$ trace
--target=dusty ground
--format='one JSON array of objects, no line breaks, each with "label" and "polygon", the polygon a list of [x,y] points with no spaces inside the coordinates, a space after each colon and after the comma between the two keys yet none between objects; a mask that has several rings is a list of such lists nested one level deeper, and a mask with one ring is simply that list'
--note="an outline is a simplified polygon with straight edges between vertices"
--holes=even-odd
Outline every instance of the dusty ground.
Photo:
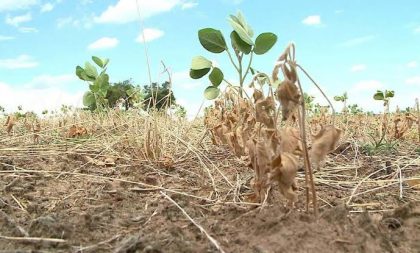
[{"label": "dusty ground", "polygon": [[[325,168],[315,175],[321,213],[319,220],[304,212],[305,196],[303,186],[303,175],[299,174],[299,201],[296,209],[290,212],[283,206],[284,200],[274,188],[268,205],[261,208],[246,202],[250,193],[249,184],[252,174],[243,161],[233,157],[224,147],[215,147],[208,144],[195,148],[180,145],[179,150],[157,162],[141,159],[134,149],[113,141],[107,148],[96,149],[76,142],[72,144],[52,143],[36,146],[30,144],[11,146],[12,142],[0,144],[0,252],[116,252],[121,253],[150,252],[219,252],[208,239],[183,213],[168,197],[174,201],[217,241],[225,252],[394,252],[402,253],[420,252],[420,218],[419,189],[410,185],[406,179],[420,177],[418,153],[413,152],[415,145],[407,145],[395,155],[370,157],[348,150],[342,154],[330,156]],[[115,164],[104,165],[103,160],[114,156]]]}]

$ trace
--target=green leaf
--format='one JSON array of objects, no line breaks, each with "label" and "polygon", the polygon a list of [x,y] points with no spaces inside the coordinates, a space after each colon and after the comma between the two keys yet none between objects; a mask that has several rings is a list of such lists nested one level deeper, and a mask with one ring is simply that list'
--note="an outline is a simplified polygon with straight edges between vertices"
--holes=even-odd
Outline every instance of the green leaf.
[{"label": "green leaf", "polygon": [[89,107],[95,104],[96,102],[95,97],[93,93],[89,91],[88,91],[84,94],[83,99],[83,104],[84,106]]},{"label": "green leaf", "polygon": [[77,66],[76,69],[76,74],[81,80],[88,81],[94,81],[95,79],[96,78],[92,78],[88,76],[83,68],[79,66]]},{"label": "green leaf", "polygon": [[198,70],[210,68],[212,67],[212,62],[205,58],[206,57],[201,56],[197,56],[192,59],[191,68],[191,69],[196,70]]},{"label": "green leaf", "polygon": [[102,58],[103,64],[103,68],[105,68],[108,64],[110,60],[107,58],[103,59]]},{"label": "green leaf", "polygon": [[100,86],[96,83],[92,83],[94,84],[89,85],[90,91],[94,93],[95,93],[99,92]]},{"label": "green leaf", "polygon": [[277,36],[275,34],[271,33],[261,33],[256,39],[254,50],[255,54],[260,55],[264,54],[270,50],[273,47],[277,40]]},{"label": "green leaf", "polygon": [[85,71],[86,75],[92,78],[95,78],[96,79],[98,75],[97,69],[91,64],[91,63],[87,62],[85,64]]},{"label": "green leaf", "polygon": [[249,54],[252,48],[252,46],[247,44],[247,43],[243,41],[236,31],[232,31],[231,35],[230,36],[232,44],[232,46],[241,52],[246,53],[244,54]]},{"label": "green leaf", "polygon": [[246,30],[248,35],[252,38],[254,35],[254,33],[252,29],[248,23],[247,22],[242,12],[240,11],[238,11],[237,14],[237,18],[242,27]]},{"label": "green leaf", "polygon": [[213,53],[221,53],[227,49],[227,46],[224,38],[220,30],[218,30],[211,28],[206,28],[199,30],[198,34],[199,40],[202,46],[207,50]]},{"label": "green leaf", "polygon": [[204,97],[209,100],[212,100],[218,97],[220,93],[220,92],[219,88],[212,86],[210,86],[206,88],[204,92]]},{"label": "green leaf", "polygon": [[193,79],[199,79],[206,75],[210,70],[210,68],[205,68],[207,69],[196,70],[190,69],[190,77]]},{"label": "green leaf", "polygon": [[344,101],[343,97],[341,96],[334,96],[334,100],[337,101],[342,101],[340,102]]},{"label": "green leaf", "polygon": [[391,91],[386,90],[385,92],[385,96],[386,98],[390,98],[394,97],[395,93],[394,91],[390,90]]},{"label": "green leaf", "polygon": [[374,94],[373,98],[376,100],[384,100],[384,93],[382,91],[378,91]]},{"label": "green leaf", "polygon": [[213,85],[213,86],[218,87],[220,85],[224,78],[224,74],[223,73],[219,68],[216,67],[215,66],[209,76],[209,79]]},{"label": "green leaf", "polygon": [[104,68],[106,67],[109,62],[109,59],[107,58],[101,58],[96,56],[92,56],[92,59],[99,67]]},{"label": "green leaf", "polygon": [[256,71],[254,68],[250,67],[251,74],[254,75],[255,75]]},{"label": "green leaf", "polygon": [[83,71],[84,73],[84,69],[82,67],[78,66],[76,68],[76,72],[75,72],[78,77],[82,80],[84,80],[83,76],[82,75]]},{"label": "green leaf", "polygon": [[108,88],[109,86],[109,75],[103,72],[97,77],[97,78],[94,83],[96,85],[102,89],[102,87],[104,87]]},{"label": "green leaf", "polygon": [[102,59],[96,56],[92,56],[92,60],[100,67],[102,68],[104,67],[104,63]]},{"label": "green leaf", "polygon": [[233,19],[231,18],[228,20],[233,29],[237,32],[239,36],[243,41],[249,45],[254,45],[253,40],[252,42],[251,36],[250,36],[245,28],[241,26],[242,25]]},{"label": "green leaf", "polygon": [[94,85],[98,87],[98,94],[102,96],[102,97],[106,97],[106,95],[108,91],[110,86],[109,83],[109,75],[105,73],[101,73],[96,80],[95,79]]},{"label": "green leaf", "polygon": [[105,98],[108,92],[108,89],[103,87],[100,87],[100,88],[97,94],[101,96],[99,97]]}]

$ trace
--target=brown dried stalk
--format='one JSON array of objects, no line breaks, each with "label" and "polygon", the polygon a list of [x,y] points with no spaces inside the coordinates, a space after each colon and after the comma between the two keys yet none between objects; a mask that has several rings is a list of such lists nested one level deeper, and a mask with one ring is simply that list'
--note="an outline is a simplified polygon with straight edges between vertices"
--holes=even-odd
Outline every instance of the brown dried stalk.
[{"label": "brown dried stalk", "polygon": [[[299,123],[303,153],[305,172],[305,178],[306,200],[306,211],[309,211],[309,207],[310,197],[309,191],[311,191],[313,207],[315,216],[319,215],[318,214],[318,207],[316,193],[311,164],[308,151],[306,135],[306,115],[305,104],[303,99],[304,95],[300,80],[295,70],[297,65],[295,58],[295,46],[292,42],[286,49],[284,53],[279,57],[279,61],[284,61],[284,63],[278,64],[275,68],[273,72],[276,72],[278,68],[282,68],[285,77],[297,82],[300,92],[300,98]],[[288,68],[285,64],[289,65],[292,72],[287,72]]]}]

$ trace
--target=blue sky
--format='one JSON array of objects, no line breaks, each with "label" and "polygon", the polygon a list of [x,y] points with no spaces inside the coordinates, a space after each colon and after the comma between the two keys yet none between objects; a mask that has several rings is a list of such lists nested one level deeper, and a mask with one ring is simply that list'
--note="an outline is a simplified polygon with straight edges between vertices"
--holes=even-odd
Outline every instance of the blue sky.
[{"label": "blue sky", "polygon": [[[228,79],[235,82],[235,77],[226,54],[211,54],[202,49],[197,38],[197,30],[206,27],[221,29],[227,39],[231,30],[226,17],[241,10],[253,28],[256,34],[269,31],[278,34],[278,42],[269,53],[255,58],[254,68],[270,73],[277,58],[290,40],[297,44],[297,59],[319,83],[330,97],[348,91],[350,103],[357,103],[370,110],[381,110],[381,104],[371,98],[376,89],[394,89],[397,95],[391,104],[402,107],[413,106],[415,97],[420,97],[420,0],[391,1],[367,0],[346,1],[342,0],[255,1],[247,0],[138,0],[143,21],[142,26],[136,8],[136,0],[0,0],[0,105],[10,110],[16,109],[17,105],[23,105],[25,109],[37,111],[59,108],[61,104],[80,105],[83,92],[87,89],[87,85],[74,76],[74,66],[82,64],[93,55],[110,58],[109,73],[112,81],[120,81],[130,78],[137,84],[143,85],[148,83],[144,45],[139,36],[144,28],[153,81],[161,82],[166,80],[166,76],[161,74],[163,61],[171,70],[173,77],[173,86],[179,102],[188,108],[190,114],[194,114],[203,100],[202,92],[208,84],[208,79],[193,81],[188,76],[191,58],[197,55],[203,55],[212,60],[223,69]],[[326,104],[311,84],[305,81],[303,89],[317,97],[317,101]]]}]

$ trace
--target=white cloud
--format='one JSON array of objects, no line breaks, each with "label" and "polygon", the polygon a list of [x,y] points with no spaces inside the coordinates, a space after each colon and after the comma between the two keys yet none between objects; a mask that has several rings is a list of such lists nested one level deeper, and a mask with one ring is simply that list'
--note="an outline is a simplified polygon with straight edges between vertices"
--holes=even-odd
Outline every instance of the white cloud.
[{"label": "white cloud", "polygon": [[38,29],[33,27],[20,27],[19,30],[20,32],[25,33],[34,33],[38,32]]},{"label": "white cloud", "polygon": [[14,38],[15,37],[9,36],[4,36],[0,35],[0,42],[4,41],[13,40]]},{"label": "white cloud", "polygon": [[63,75],[59,75],[55,76],[49,75],[40,75],[35,77],[30,81],[22,86],[25,88],[30,89],[37,89],[58,88],[63,88],[70,83],[74,83],[78,81],[78,79],[75,74],[65,74]]},{"label": "white cloud", "polygon": [[26,9],[30,7],[39,3],[39,1],[37,0],[1,0],[0,3],[0,12],[7,11],[12,11],[22,9]]},{"label": "white cloud", "polygon": [[21,55],[16,58],[8,59],[0,59],[0,68],[7,69],[16,69],[33,68],[38,66],[39,64],[38,62],[34,60],[31,56],[27,55]]},{"label": "white cloud", "polygon": [[[139,17],[137,9],[136,0],[119,0],[115,5],[111,5],[99,16],[94,19],[96,23],[113,23],[122,24],[131,22],[139,20]],[[179,0],[138,0],[139,8],[142,20],[159,14],[164,12],[168,12],[176,6],[183,3]]]},{"label": "white cloud", "polygon": [[[15,111],[20,104],[24,110],[32,111],[39,113],[46,109],[50,111],[53,110],[58,110],[62,104],[70,105],[81,108],[82,104],[83,91],[74,91],[72,92],[65,88],[77,87],[77,85],[81,85],[75,77],[71,78],[70,75],[53,76],[45,75],[36,77],[27,83],[18,85],[5,83],[0,81],[0,96],[1,106],[4,106],[7,112]],[[47,86],[37,87],[43,82],[47,82]]]},{"label": "white cloud", "polygon": [[417,34],[420,33],[420,26],[416,26],[418,27],[414,28],[413,32]]},{"label": "white cloud", "polygon": [[351,47],[363,44],[368,42],[374,39],[376,37],[373,35],[366,35],[368,36],[359,37],[351,39],[340,44],[342,46],[347,47]]},{"label": "white cloud", "polygon": [[406,84],[413,85],[415,85],[420,86],[420,76],[413,76],[415,77],[411,77],[405,80]]},{"label": "white cloud", "polygon": [[47,3],[41,6],[41,10],[39,10],[43,13],[52,11],[54,9],[54,5],[51,3]]},{"label": "white cloud", "polygon": [[19,27],[21,23],[23,23],[28,22],[32,20],[32,17],[30,13],[26,13],[25,15],[16,16],[12,17],[9,15],[8,14],[5,20],[6,24],[13,25],[11,26]]},{"label": "white cloud", "polygon": [[58,18],[56,21],[56,27],[60,29],[66,26],[70,26],[80,28],[78,27],[83,27],[86,29],[90,29],[93,25],[93,17],[86,16],[80,19],[76,19],[71,16],[67,17],[61,18]]},{"label": "white cloud", "polygon": [[67,25],[77,26],[81,23],[77,20],[76,20],[72,17],[67,17],[63,18],[60,18],[56,20],[56,24],[58,28],[62,28]]},{"label": "white cloud", "polygon": [[302,23],[306,25],[312,26],[316,25],[320,25],[321,23],[321,17],[318,15],[312,15],[310,16],[309,16],[302,20]]},{"label": "white cloud", "polygon": [[357,83],[353,86],[352,90],[357,92],[362,91],[372,91],[383,88],[384,86],[380,81],[376,80],[364,80],[366,81],[361,81]]},{"label": "white cloud", "polygon": [[351,68],[351,72],[360,72],[366,70],[366,68],[367,68],[365,64],[355,64],[357,65],[353,65]]},{"label": "white cloud", "polygon": [[418,64],[417,63],[416,61],[412,61],[408,62],[406,66],[409,68],[416,68]]},{"label": "white cloud", "polygon": [[119,40],[116,38],[107,37],[103,37],[90,44],[88,47],[88,49],[94,50],[99,49],[108,49],[116,47],[119,43]]},{"label": "white cloud", "polygon": [[198,4],[198,2],[184,2],[183,4],[182,2],[181,9],[185,10],[186,9],[190,9],[196,7]]},{"label": "white cloud", "polygon": [[[145,28],[142,33],[141,31],[140,33],[136,39],[136,41],[141,43],[145,42],[149,42],[157,39],[163,36],[164,34],[165,33],[161,30],[152,28]],[[143,34],[144,32],[144,36]]]}]

